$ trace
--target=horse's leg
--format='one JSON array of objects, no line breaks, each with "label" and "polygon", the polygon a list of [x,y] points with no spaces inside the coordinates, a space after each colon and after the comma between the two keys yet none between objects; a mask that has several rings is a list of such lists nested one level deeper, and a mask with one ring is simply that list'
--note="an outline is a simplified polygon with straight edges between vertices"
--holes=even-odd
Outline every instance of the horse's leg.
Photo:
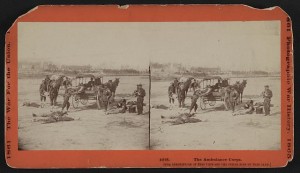
[{"label": "horse's leg", "polygon": [[57,106],[57,103],[58,91],[55,91],[54,100],[54,106]]},{"label": "horse's leg", "polygon": [[51,112],[53,108],[53,99],[54,101],[53,97],[53,93],[50,93],[50,100]]},{"label": "horse's leg", "polygon": [[53,105],[56,106],[57,104],[57,96],[55,92],[55,95],[53,99]]},{"label": "horse's leg", "polygon": [[241,104],[242,102],[243,94],[243,90],[241,93]]}]

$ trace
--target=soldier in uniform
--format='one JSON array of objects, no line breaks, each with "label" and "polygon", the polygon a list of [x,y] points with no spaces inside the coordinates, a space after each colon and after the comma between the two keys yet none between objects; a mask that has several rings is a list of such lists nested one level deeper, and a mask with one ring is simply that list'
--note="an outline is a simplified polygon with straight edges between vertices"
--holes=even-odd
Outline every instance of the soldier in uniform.
[{"label": "soldier in uniform", "polygon": [[110,90],[109,89],[107,85],[104,85],[104,87],[102,93],[102,99],[101,97],[102,101],[105,111],[106,112],[108,107],[109,99],[111,96],[112,95]]},{"label": "soldier in uniform", "polygon": [[171,82],[169,88],[168,86],[168,91],[169,101],[170,105],[175,103],[174,102],[173,94],[175,94],[175,87],[173,82]]},{"label": "soldier in uniform", "polygon": [[270,90],[268,84],[267,86],[266,84],[265,89],[262,93],[263,99],[264,97],[264,106],[265,116],[270,115],[270,109],[271,99],[273,95],[272,91]]},{"label": "soldier in uniform", "polygon": [[137,98],[137,107],[138,115],[141,115],[143,112],[143,104],[144,98],[146,94],[145,90],[142,88],[142,84],[138,84],[137,86],[137,90],[134,91],[134,94]]},{"label": "soldier in uniform", "polygon": [[127,109],[127,106],[126,99],[123,98],[123,99],[118,102],[115,108],[108,111],[107,114],[115,114],[122,113],[126,113]]},{"label": "soldier in uniform", "polygon": [[44,79],[40,85],[39,91],[40,93],[41,107],[45,107],[44,106],[46,99],[46,94],[45,93],[47,92],[47,88],[45,80]]},{"label": "soldier in uniform", "polygon": [[230,96],[231,88],[232,87],[228,86],[225,88],[224,99],[224,105],[227,112],[230,108]]},{"label": "soldier in uniform", "polygon": [[63,102],[62,109],[62,113],[65,107],[67,110],[67,112],[70,106],[69,99],[71,96],[71,90],[69,89],[67,89],[63,97],[64,101]]},{"label": "soldier in uniform", "polygon": [[178,96],[178,100],[180,109],[182,107],[184,107],[184,102],[186,97],[186,93],[184,89],[182,88],[183,84],[179,84],[178,89],[178,94],[177,92]]},{"label": "soldier in uniform", "polygon": [[195,91],[191,99],[191,104],[189,113],[189,115],[194,108],[194,112],[196,113],[198,107],[197,102],[197,101],[199,97],[199,96]]},{"label": "soldier in uniform", "polygon": [[65,91],[66,94],[67,92],[67,90],[70,85],[71,87],[71,81],[67,76],[64,82],[63,80],[63,84]]},{"label": "soldier in uniform", "polygon": [[229,95],[230,105],[232,109],[233,114],[234,113],[236,104],[238,97],[238,92],[233,88],[235,87],[231,87],[231,90]]}]

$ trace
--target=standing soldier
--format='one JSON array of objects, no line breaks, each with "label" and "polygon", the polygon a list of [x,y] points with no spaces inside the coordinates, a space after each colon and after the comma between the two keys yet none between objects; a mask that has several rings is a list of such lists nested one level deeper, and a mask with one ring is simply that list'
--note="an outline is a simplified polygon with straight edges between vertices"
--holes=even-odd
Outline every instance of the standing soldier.
[{"label": "standing soldier", "polygon": [[102,94],[102,102],[106,113],[108,107],[109,99],[111,96],[112,95],[110,90],[109,89],[107,85],[104,85],[104,88]]},{"label": "standing soldier", "polygon": [[177,94],[179,82],[177,78],[175,78],[173,84],[175,88],[175,93]]},{"label": "standing soldier", "polygon": [[71,86],[71,81],[67,76],[65,81],[63,81],[63,85],[65,90],[65,93],[67,93],[68,87]]},{"label": "standing soldier", "polygon": [[224,99],[224,105],[227,112],[230,108],[230,96],[231,88],[232,87],[228,86],[225,88]]},{"label": "standing soldier", "polygon": [[194,108],[194,110],[195,114],[196,112],[198,107],[197,103],[198,97],[199,99],[199,94],[196,92],[195,91],[191,99],[191,103],[189,115]]},{"label": "standing soldier", "polygon": [[169,101],[170,105],[173,104],[174,104],[174,99],[173,95],[175,94],[175,87],[173,82],[171,82],[169,88],[168,86],[168,91]]},{"label": "standing soldier", "polygon": [[231,90],[229,95],[229,99],[231,104],[230,105],[232,109],[233,114],[234,113],[236,104],[238,97],[239,94],[238,93],[235,89],[235,88],[231,86]]},{"label": "standing soldier", "polygon": [[67,112],[70,106],[69,99],[71,96],[71,90],[70,89],[66,89],[66,91],[63,97],[64,99],[62,107],[62,113],[65,107],[66,107],[67,110]]},{"label": "standing soldier", "polygon": [[184,107],[184,103],[186,95],[186,93],[184,89],[183,90],[183,86],[184,88],[183,83],[179,83],[177,95],[179,96],[177,96],[178,98],[179,105],[180,109],[182,107]]},{"label": "standing soldier", "polygon": [[270,109],[271,99],[273,95],[272,91],[270,90],[268,84],[267,86],[266,84],[265,89],[262,93],[263,99],[264,97],[264,106],[265,116],[270,115]]},{"label": "standing soldier", "polygon": [[134,91],[134,94],[137,98],[137,107],[138,115],[142,114],[143,112],[143,104],[144,98],[146,94],[145,90],[142,88],[142,84],[138,84],[137,86],[137,90]]},{"label": "standing soldier", "polygon": [[46,94],[45,93],[47,92],[47,88],[45,80],[44,79],[40,85],[39,91],[40,93],[41,107],[42,108],[43,108],[46,100]]}]

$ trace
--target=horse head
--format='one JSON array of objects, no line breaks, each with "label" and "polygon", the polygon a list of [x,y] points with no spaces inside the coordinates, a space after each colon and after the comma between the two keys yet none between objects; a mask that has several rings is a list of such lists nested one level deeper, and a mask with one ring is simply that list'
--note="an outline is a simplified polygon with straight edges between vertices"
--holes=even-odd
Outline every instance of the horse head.
[{"label": "horse head", "polygon": [[242,83],[243,86],[246,86],[247,82],[247,80],[243,80]]},{"label": "horse head", "polygon": [[115,78],[115,79],[113,83],[116,83],[114,84],[118,85],[120,80],[118,79],[120,78]]}]

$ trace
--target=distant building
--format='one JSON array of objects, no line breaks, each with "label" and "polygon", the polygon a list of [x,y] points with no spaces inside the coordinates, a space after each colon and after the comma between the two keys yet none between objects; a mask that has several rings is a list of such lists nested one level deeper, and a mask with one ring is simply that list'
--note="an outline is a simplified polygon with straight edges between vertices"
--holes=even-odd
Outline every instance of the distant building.
[{"label": "distant building", "polygon": [[217,67],[210,68],[208,67],[191,67],[191,72],[196,72],[211,73],[220,73],[221,72],[221,68]]},{"label": "distant building", "polygon": [[92,67],[89,65],[81,65],[83,66],[79,65],[62,65],[61,68],[62,71],[71,71],[84,72],[88,72],[92,71]]}]

